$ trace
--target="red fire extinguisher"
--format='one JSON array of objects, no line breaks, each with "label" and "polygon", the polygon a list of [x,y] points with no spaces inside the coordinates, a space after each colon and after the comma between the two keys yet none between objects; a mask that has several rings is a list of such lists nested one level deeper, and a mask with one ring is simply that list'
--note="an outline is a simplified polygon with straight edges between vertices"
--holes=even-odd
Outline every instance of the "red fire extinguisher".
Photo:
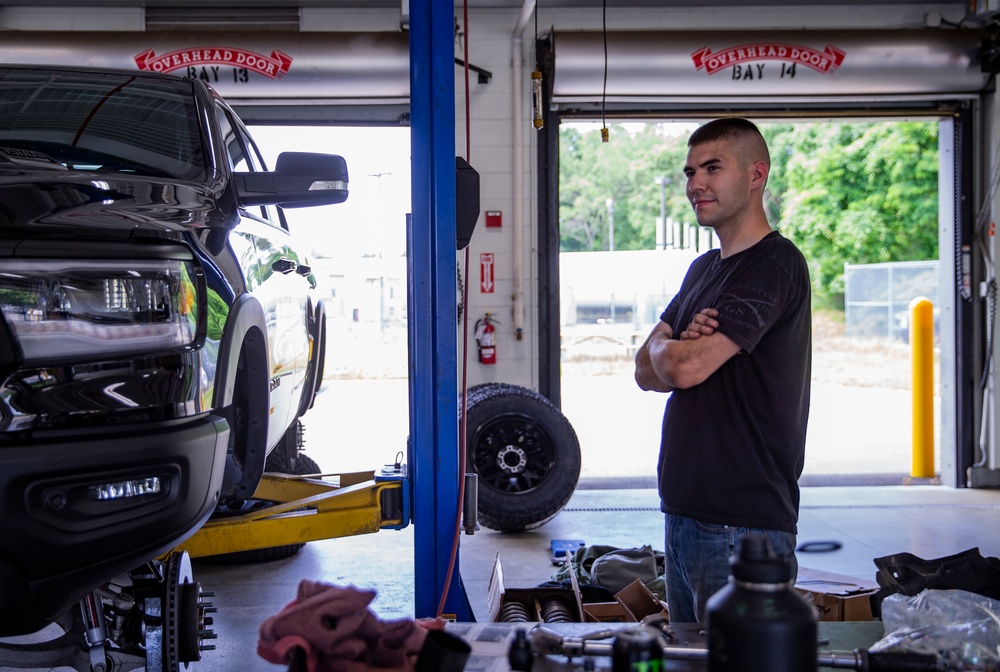
[{"label": "red fire extinguisher", "polygon": [[495,339],[495,331],[494,322],[500,323],[493,319],[490,313],[486,313],[484,318],[477,320],[475,328],[475,338],[478,344],[479,363],[484,364],[489,364],[491,365],[496,363]]}]

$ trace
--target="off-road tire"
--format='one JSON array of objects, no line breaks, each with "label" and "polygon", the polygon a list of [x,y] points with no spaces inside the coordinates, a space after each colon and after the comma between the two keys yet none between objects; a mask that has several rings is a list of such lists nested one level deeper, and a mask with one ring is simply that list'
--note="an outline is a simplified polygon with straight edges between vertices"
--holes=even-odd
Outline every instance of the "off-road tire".
[{"label": "off-road tire", "polygon": [[299,461],[304,459],[313,465],[317,464],[302,452],[305,442],[305,429],[300,420],[296,420],[286,431],[280,440],[268,455],[265,464],[265,472],[304,475],[315,473],[319,471],[302,471],[305,467],[299,465]]},{"label": "off-road tire", "polygon": [[573,494],[579,478],[581,455],[578,439],[570,423],[554,404],[538,393],[523,387],[502,383],[488,383],[471,387],[468,392],[467,439],[467,471],[478,474],[478,520],[481,525],[504,533],[513,533],[535,528],[552,519],[565,505]]},{"label": "off-road tire", "polygon": [[[222,564],[248,564],[278,560],[293,556],[304,547],[306,543],[296,543],[279,546],[235,552],[202,558],[210,562]],[[309,456],[299,452],[291,469],[287,466],[286,453],[279,444],[269,456],[266,471],[298,475],[321,474],[320,466]],[[269,506],[271,502],[260,500],[247,500],[239,510],[233,509],[229,512],[233,515],[250,512],[262,507]],[[288,433],[295,431],[298,423],[289,428]],[[225,512],[217,511],[216,515],[224,516]]]}]

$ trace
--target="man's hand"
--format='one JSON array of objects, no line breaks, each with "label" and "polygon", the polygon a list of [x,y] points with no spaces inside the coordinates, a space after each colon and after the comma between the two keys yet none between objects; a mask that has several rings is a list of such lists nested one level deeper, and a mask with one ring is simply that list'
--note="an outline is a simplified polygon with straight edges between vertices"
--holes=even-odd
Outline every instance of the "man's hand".
[{"label": "man's hand", "polygon": [[703,335],[709,335],[715,332],[719,325],[718,321],[714,318],[718,317],[718,310],[711,308],[706,308],[693,316],[692,321],[688,326],[687,330],[681,332],[679,336],[680,340],[696,339]]},{"label": "man's hand", "polygon": [[663,392],[689,388],[701,383],[716,371],[729,359],[740,352],[740,347],[722,332],[718,331],[717,310],[707,307],[695,315],[685,331],[681,333],[679,339],[673,339],[669,325],[661,322],[652,332],[636,355],[636,381],[641,389]]},{"label": "man's hand", "polygon": [[659,339],[671,339],[673,334],[671,326],[659,320],[646,340],[638,350],[635,359],[635,379],[640,389],[648,391],[664,392],[671,392],[673,388],[662,381],[655,372],[650,358],[649,350],[650,342]]}]

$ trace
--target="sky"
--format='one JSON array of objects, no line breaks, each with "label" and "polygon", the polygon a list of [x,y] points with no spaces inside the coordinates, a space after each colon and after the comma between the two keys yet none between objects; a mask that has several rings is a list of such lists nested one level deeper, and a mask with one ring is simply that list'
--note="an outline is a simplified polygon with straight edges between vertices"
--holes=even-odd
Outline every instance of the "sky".
[{"label": "sky", "polygon": [[[289,225],[296,237],[309,241],[315,255],[328,256],[346,255],[352,257],[371,255],[389,257],[405,254],[405,216],[411,210],[410,131],[408,127],[275,126],[258,125],[249,128],[271,170],[280,151],[302,151],[339,154],[347,160],[350,184],[348,201],[335,205],[285,210]],[[664,123],[664,132],[675,135],[697,127],[698,123]],[[587,132],[600,132],[601,122],[595,121],[562,124]],[[638,122],[621,124],[631,132],[637,132],[647,124]]]},{"label": "sky", "polygon": [[[693,122],[664,122],[659,124],[662,128],[664,134],[675,137],[687,131],[692,131],[702,124]],[[582,133],[593,132],[599,132],[602,127],[601,121],[579,121],[577,122],[563,122],[559,127],[576,129]],[[623,122],[616,120],[606,120],[608,125],[620,125],[631,134],[640,133],[648,124],[644,122]]]},{"label": "sky", "polygon": [[397,256],[405,253],[405,215],[411,210],[410,193],[410,129],[406,127],[306,127],[250,126],[249,130],[260,148],[269,169],[273,169],[278,154],[283,151],[300,151],[339,154],[347,161],[349,180],[349,195],[347,201],[337,205],[289,209],[284,210],[294,235],[311,243],[316,254],[330,257],[342,253],[350,256],[377,255],[381,249],[383,257]]}]

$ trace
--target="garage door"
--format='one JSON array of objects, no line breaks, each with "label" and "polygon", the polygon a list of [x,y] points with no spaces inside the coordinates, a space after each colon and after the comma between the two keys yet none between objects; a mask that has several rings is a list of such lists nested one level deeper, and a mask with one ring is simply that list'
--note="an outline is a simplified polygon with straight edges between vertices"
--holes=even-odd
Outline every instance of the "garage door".
[{"label": "garage door", "polygon": [[[982,98],[992,79],[980,62],[982,33],[976,30],[912,30],[890,31],[683,31],[548,33],[536,42],[537,68],[543,75],[543,126],[538,139],[539,237],[539,280],[538,295],[540,334],[539,391],[559,403],[559,252],[558,126],[563,120],[670,121],[737,114],[763,119],[931,118],[940,121],[941,158],[939,202],[955,206],[940,208],[940,255],[949,272],[962,267],[976,287],[984,272],[980,261],[967,255],[973,245],[974,204],[982,201],[984,160],[973,132],[981,132]],[[943,299],[954,318],[942,331],[942,352],[955,354],[942,357],[942,410],[944,443],[957,446],[957,456],[942,456],[942,476],[949,484],[964,484],[966,468],[972,465],[979,405],[975,385],[982,356],[982,329],[975,302],[957,292]]]}]

